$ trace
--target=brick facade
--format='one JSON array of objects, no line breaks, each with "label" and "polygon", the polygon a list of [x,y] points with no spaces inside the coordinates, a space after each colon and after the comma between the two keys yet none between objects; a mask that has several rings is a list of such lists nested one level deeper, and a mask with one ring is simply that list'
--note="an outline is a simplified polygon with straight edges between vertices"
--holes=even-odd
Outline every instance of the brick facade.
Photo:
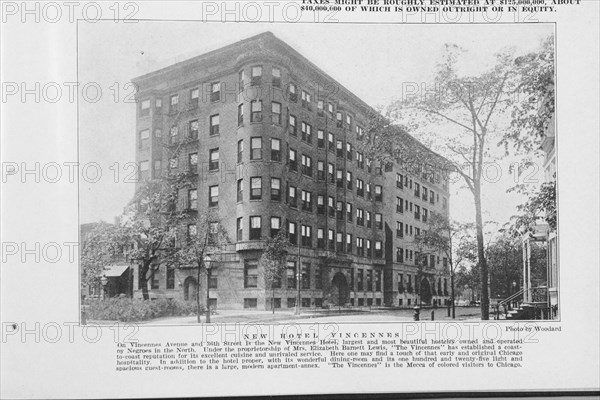
[{"label": "brick facade", "polygon": [[[309,264],[310,284],[301,285],[301,302],[304,307],[338,306],[407,306],[417,301],[417,294],[399,291],[400,273],[406,282],[416,280],[415,251],[411,243],[417,229],[424,229],[423,210],[448,213],[448,185],[440,175],[411,174],[394,165],[385,170],[360,152],[359,138],[372,109],[289,46],[268,32],[134,79],[138,89],[136,158],[142,178],[156,178],[168,168],[197,169],[197,193],[180,192],[178,207],[204,212],[208,207],[217,209],[223,225],[234,242],[225,260],[215,268],[210,296],[219,308],[271,308],[271,292],[260,279],[254,280],[253,263],[260,258],[263,241],[279,225],[291,233],[290,262]],[[197,271],[192,268],[177,268],[167,279],[166,267],[160,266],[150,297],[194,297]],[[436,287],[431,300],[441,303],[448,299],[449,281],[442,258],[436,254],[432,265],[425,268],[423,285]],[[281,288],[275,290],[275,306],[284,308],[295,305],[298,290],[283,276]],[[200,294],[205,298],[206,276],[200,279]],[[404,230],[401,235],[396,231],[401,221]],[[437,292],[438,282],[448,290]],[[402,260],[397,255],[397,248],[403,248]]]}]

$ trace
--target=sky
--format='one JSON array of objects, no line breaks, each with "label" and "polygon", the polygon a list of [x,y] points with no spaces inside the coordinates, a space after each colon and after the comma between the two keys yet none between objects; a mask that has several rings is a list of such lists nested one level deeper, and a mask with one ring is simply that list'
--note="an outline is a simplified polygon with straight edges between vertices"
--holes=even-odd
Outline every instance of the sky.
[{"label": "sky", "polygon": [[[553,26],[545,24],[497,24],[475,25],[441,24],[435,25],[367,24],[215,23],[168,21],[141,21],[129,24],[117,24],[111,21],[89,23],[81,21],[78,28],[78,69],[80,86],[89,83],[87,98],[79,98],[79,136],[81,164],[96,163],[101,167],[102,177],[83,175],[80,185],[80,222],[113,221],[133,195],[134,184],[127,181],[132,172],[135,159],[135,104],[131,102],[133,88],[129,83],[132,78],[269,30],[294,48],[371,106],[384,106],[399,96],[404,82],[430,82],[445,44],[454,43],[468,50],[468,61],[464,64],[467,71],[476,73],[491,62],[495,53],[507,47],[514,47],[518,54],[535,49],[543,38],[553,33]],[[503,177],[497,182],[485,184],[483,199],[484,218],[504,223],[515,213],[515,206],[523,201],[521,197],[506,193],[506,189],[515,183],[514,177],[508,173],[508,166],[520,159],[510,158],[499,163]],[[465,222],[474,221],[474,209],[470,193],[459,183],[451,186],[451,218]],[[103,94],[96,99],[98,86]],[[535,176],[544,179],[541,169]]]}]

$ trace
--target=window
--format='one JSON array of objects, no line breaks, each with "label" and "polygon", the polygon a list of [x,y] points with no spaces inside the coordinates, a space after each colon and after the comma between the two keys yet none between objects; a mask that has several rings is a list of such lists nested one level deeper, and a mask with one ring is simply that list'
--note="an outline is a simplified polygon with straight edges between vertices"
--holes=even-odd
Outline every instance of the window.
[{"label": "window", "polygon": [[428,218],[428,210],[424,208],[422,210],[422,220],[423,222],[427,222]]},{"label": "window", "polygon": [[323,161],[318,161],[317,166],[317,171],[318,171],[317,175],[317,179],[320,180],[325,180],[325,174],[324,165],[325,165]]},{"label": "window", "polygon": [[435,195],[434,191],[430,190],[430,195],[429,200],[430,204],[435,204]]},{"label": "window", "polygon": [[353,253],[352,252],[352,247],[353,239],[351,234],[346,234],[346,252],[349,254]]},{"label": "window", "polygon": [[376,270],[378,271],[375,271],[375,290],[376,292],[380,292],[381,290],[381,283],[382,273],[380,270]]},{"label": "window", "polygon": [[258,288],[258,260],[246,260],[244,263],[244,288]]},{"label": "window", "polygon": [[262,101],[260,100],[254,100],[252,101],[251,102],[251,122],[261,122],[262,120]]},{"label": "window", "polygon": [[356,135],[358,140],[362,140],[363,136],[364,136],[364,132],[363,128],[357,125],[355,129],[356,131]]},{"label": "window", "polygon": [[244,70],[240,70],[238,74],[238,90],[240,93],[244,90],[245,84],[245,72]]},{"label": "window", "polygon": [[326,214],[325,213],[324,195],[318,195],[317,198],[317,214],[322,215]]},{"label": "window", "polygon": [[398,197],[397,196],[396,212],[399,213],[403,213],[404,211],[404,201],[402,198]]},{"label": "window", "polygon": [[144,116],[148,116],[150,113],[150,100],[146,99],[147,100],[142,100],[140,103],[140,109],[139,113],[140,117]]},{"label": "window", "polygon": [[373,214],[369,211],[367,211],[366,214],[366,226],[367,228],[371,228],[372,226],[372,220],[371,215]]},{"label": "window", "polygon": [[242,126],[244,122],[244,118],[243,111],[244,109],[243,104],[239,104],[238,107],[238,126]]},{"label": "window", "polygon": [[323,148],[325,147],[324,132],[324,131],[319,129],[317,132],[317,144],[318,148]]},{"label": "window", "polygon": [[170,113],[173,113],[177,111],[178,107],[178,95],[176,94],[170,96]]},{"label": "window", "polygon": [[215,149],[211,149],[209,152],[209,170],[211,171],[215,171],[219,170],[219,149],[217,148]]},{"label": "window", "polygon": [[375,185],[375,201],[382,201],[382,186],[380,185]]},{"label": "window", "polygon": [[372,255],[372,253],[371,240],[369,239],[366,240],[366,245],[367,257],[371,257]]},{"label": "window", "polygon": [[273,161],[277,162],[281,161],[281,140],[279,139],[272,138],[271,141],[271,161]]},{"label": "window", "polygon": [[140,171],[140,179],[142,179],[143,180],[148,178],[149,172],[149,161],[147,160],[143,161],[142,162],[141,160],[139,169]]},{"label": "window", "polygon": [[287,288],[296,288],[296,262],[294,261],[288,261],[286,267]]},{"label": "window", "polygon": [[250,159],[253,160],[261,160],[262,158],[262,138],[260,137],[252,137],[251,140],[251,148]]},{"label": "window", "polygon": [[353,180],[352,173],[348,171],[346,173],[346,185],[348,190],[352,190],[353,186]]},{"label": "window", "polygon": [[372,162],[370,158],[366,157],[367,172],[370,173],[372,172]]},{"label": "window", "polygon": [[297,159],[296,154],[297,154],[295,150],[290,148],[289,151],[289,170],[292,171],[297,171]]},{"label": "window", "polygon": [[402,189],[403,189],[403,183],[404,179],[402,174],[397,173],[396,180],[396,184],[397,188]]},{"label": "window", "polygon": [[[310,289],[310,263],[307,263],[303,262],[302,265],[301,279],[301,283],[302,289]],[[307,307],[310,306],[310,299],[302,299],[304,304],[304,300],[308,300],[308,304],[307,306],[303,304],[303,307]]]},{"label": "window", "polygon": [[330,152],[334,152],[334,136],[332,133],[328,132],[328,149]]},{"label": "window", "polygon": [[281,125],[281,104],[277,102],[272,102],[272,123],[274,124]]},{"label": "window", "polygon": [[307,108],[310,112],[311,108],[311,95],[307,92],[303,90],[302,89],[301,96],[301,103],[302,107]]},{"label": "window", "polygon": [[301,158],[302,166],[302,174],[308,176],[312,177],[312,158],[308,156],[304,155],[302,155],[302,160]]},{"label": "window", "polygon": [[219,196],[219,187],[220,186],[216,185],[214,186],[210,186],[209,189],[209,206],[218,206]]},{"label": "window", "polygon": [[243,179],[238,179],[237,182],[237,202],[242,202],[243,200]]},{"label": "window", "polygon": [[[362,269],[358,269],[357,278],[357,291],[363,291],[364,289],[364,272]],[[358,300],[363,300],[361,299],[360,299]]]},{"label": "window", "polygon": [[297,206],[297,202],[296,187],[292,186],[289,186],[288,189],[288,202],[290,206],[291,207],[296,208]]},{"label": "window", "polygon": [[336,143],[336,153],[337,157],[343,157],[343,143],[341,140],[337,140]]},{"label": "window", "polygon": [[359,208],[357,208],[356,211],[356,221],[357,225],[362,226],[364,225],[364,210]]},{"label": "window", "polygon": [[260,85],[262,82],[262,66],[253,66],[251,70],[251,85],[256,86],[256,85]]},{"label": "window", "polygon": [[337,232],[336,237],[337,251],[339,252],[343,252],[344,250],[343,235],[341,232]]},{"label": "window", "polygon": [[420,220],[420,207],[417,205],[415,205],[414,216],[415,219]]},{"label": "window", "polygon": [[195,173],[197,172],[198,160],[198,153],[192,153],[188,154],[188,169],[191,173]]},{"label": "window", "polygon": [[238,217],[236,221],[236,235],[237,241],[242,241],[243,239],[243,227],[242,222],[243,224],[243,219],[242,217]]},{"label": "window", "polygon": [[361,197],[364,197],[364,181],[361,179],[357,178],[356,182],[357,190],[357,195]]},{"label": "window", "polygon": [[328,113],[333,114],[334,110],[334,105],[330,102],[328,102],[327,107],[327,109]]},{"label": "window", "polygon": [[312,193],[309,191],[302,190],[301,194],[302,204],[302,210],[312,212]]},{"label": "window", "polygon": [[375,216],[375,225],[377,229],[383,229],[382,214],[378,213],[376,213]]},{"label": "window", "polygon": [[260,177],[251,177],[250,181],[251,183],[250,200],[260,200],[262,197],[262,178]]},{"label": "window", "polygon": [[162,98],[156,98],[155,101],[155,109],[156,107],[157,111],[160,111],[162,108]]},{"label": "window", "polygon": [[296,305],[296,299],[295,297],[293,298],[287,298],[287,307],[290,308],[294,308]]},{"label": "window", "polygon": [[250,240],[261,240],[262,220],[261,216],[251,216],[250,219]]},{"label": "window", "polygon": [[150,137],[150,133],[149,129],[145,129],[139,132],[139,149],[145,149],[149,147]]},{"label": "window", "polygon": [[396,262],[401,263],[405,262],[404,261],[404,252],[402,248],[398,247],[396,253]]},{"label": "window", "polygon": [[328,231],[328,246],[329,250],[333,251],[335,249],[335,245],[334,238],[335,234],[334,230],[330,229]]},{"label": "window", "polygon": [[292,102],[296,102],[297,100],[297,91],[296,86],[294,83],[290,83],[288,89],[289,101]]},{"label": "window", "polygon": [[291,221],[288,221],[288,235],[290,243],[295,245],[296,243],[297,245],[297,236],[296,223]]},{"label": "window", "polygon": [[404,236],[404,226],[403,222],[397,221],[396,236],[400,238],[403,238]]},{"label": "window", "polygon": [[359,237],[356,238],[357,255],[362,256],[364,256],[364,239]]},{"label": "window", "polygon": [[281,85],[281,71],[279,68],[273,67],[272,70],[272,86],[275,87],[280,87]]},{"label": "window", "polygon": [[322,228],[318,228],[317,231],[317,248],[322,249],[326,248],[325,247],[324,229]]},{"label": "window", "polygon": [[162,130],[160,128],[156,128],[154,131],[154,136],[157,138],[161,138],[162,136]]},{"label": "window", "polygon": [[346,217],[348,222],[352,222],[353,220],[353,207],[351,203],[346,203]]},{"label": "window", "polygon": [[371,184],[369,183],[366,184],[366,189],[367,199],[370,200],[372,199]]},{"label": "window", "polygon": [[422,198],[425,202],[426,201],[428,200],[428,189],[426,187],[422,187]]},{"label": "window", "polygon": [[416,183],[415,181],[414,188],[414,193],[415,197],[420,197],[420,187],[419,183]]},{"label": "window", "polygon": [[243,152],[244,144],[243,140],[239,140],[238,142],[237,149],[237,161],[238,163],[242,163],[243,161]]},{"label": "window", "polygon": [[346,115],[346,123],[348,127],[350,127],[352,123],[353,119],[351,115],[347,114]]},{"label": "window", "polygon": [[381,258],[383,257],[382,248],[382,241],[378,240],[376,240],[375,243],[375,258]]},{"label": "window", "polygon": [[364,158],[363,153],[357,151],[356,153],[357,165],[359,168],[364,169]]},{"label": "window", "polygon": [[188,134],[189,138],[194,140],[199,138],[198,137],[199,128],[199,124],[198,120],[193,120],[189,122],[188,129]]},{"label": "window", "polygon": [[271,237],[275,237],[279,232],[281,228],[281,218],[279,217],[271,217],[270,224],[270,231]]},{"label": "window", "polygon": [[343,170],[339,169],[336,172],[336,185],[338,188],[342,188],[344,187],[343,180]]},{"label": "window", "polygon": [[320,99],[317,103],[317,112],[319,116],[323,116],[324,114],[324,102],[321,100]]},{"label": "window", "polygon": [[329,217],[333,217],[335,216],[334,199],[333,197],[329,196],[328,199],[328,203]]},{"label": "window", "polygon": [[346,145],[346,156],[348,160],[352,161],[353,159],[352,154],[353,148],[352,144],[347,142]]},{"label": "window", "polygon": [[295,116],[290,114],[289,117],[289,133],[294,136],[298,135],[297,134],[297,127],[296,118]]},{"label": "window", "polygon": [[302,241],[302,246],[308,247],[312,247],[312,230],[311,226],[306,225],[302,225],[301,229]]},{"label": "window", "polygon": [[[321,267],[322,266],[319,265],[315,266],[314,278],[315,282],[315,289],[322,289],[322,274]],[[315,306],[317,307],[321,307],[322,305],[322,299],[315,299]]]},{"label": "window", "polygon": [[169,289],[174,289],[175,287],[175,268],[171,267],[167,267],[166,274],[166,288]]},{"label": "window", "polygon": [[336,126],[339,128],[343,127],[343,117],[342,112],[338,111],[336,114]]},{"label": "window", "polygon": [[334,183],[335,181],[335,175],[334,173],[335,169],[334,164],[330,163],[328,163],[328,174],[330,183]]},{"label": "window", "polygon": [[343,220],[343,206],[344,202],[340,201],[337,201],[336,204],[336,209],[337,219],[339,220]]},{"label": "window", "polygon": [[221,86],[220,82],[215,82],[211,84],[211,94],[210,96],[211,102],[215,102],[220,100],[220,90]]},{"label": "window", "polygon": [[189,189],[188,192],[188,208],[193,210],[197,210],[198,206],[198,204],[197,189]]},{"label": "window", "polygon": [[271,200],[274,201],[280,201],[281,199],[281,179],[279,178],[271,178]]},{"label": "window", "polygon": [[312,143],[312,126],[302,121],[301,125],[301,135],[302,133],[301,139],[306,142],[310,144]]}]

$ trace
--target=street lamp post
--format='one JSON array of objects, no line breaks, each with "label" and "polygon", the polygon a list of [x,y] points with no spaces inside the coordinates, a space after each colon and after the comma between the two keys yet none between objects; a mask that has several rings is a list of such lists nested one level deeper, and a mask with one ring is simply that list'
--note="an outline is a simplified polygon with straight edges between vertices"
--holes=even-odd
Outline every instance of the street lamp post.
[{"label": "street lamp post", "polygon": [[105,292],[106,290],[106,286],[108,282],[108,278],[104,275],[100,278],[100,280],[102,287],[102,300],[105,300],[106,296]]},{"label": "street lamp post", "polygon": [[204,265],[206,270],[207,279],[206,286],[206,323],[210,323],[210,289],[211,267],[212,261],[209,256],[205,256],[203,260]]}]

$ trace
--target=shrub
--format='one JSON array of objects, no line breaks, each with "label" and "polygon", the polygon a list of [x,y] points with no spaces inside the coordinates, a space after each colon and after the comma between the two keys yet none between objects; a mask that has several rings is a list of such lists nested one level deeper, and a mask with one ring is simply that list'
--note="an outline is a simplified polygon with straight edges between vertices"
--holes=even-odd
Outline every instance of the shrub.
[{"label": "shrub", "polygon": [[[126,322],[144,321],[161,317],[174,316],[181,316],[196,315],[197,311],[197,306],[195,302],[164,298],[145,301],[141,299],[121,298],[113,298],[104,300],[93,300],[86,304],[86,313],[88,319],[97,320],[114,320]],[[204,312],[203,306],[200,311]]]}]

